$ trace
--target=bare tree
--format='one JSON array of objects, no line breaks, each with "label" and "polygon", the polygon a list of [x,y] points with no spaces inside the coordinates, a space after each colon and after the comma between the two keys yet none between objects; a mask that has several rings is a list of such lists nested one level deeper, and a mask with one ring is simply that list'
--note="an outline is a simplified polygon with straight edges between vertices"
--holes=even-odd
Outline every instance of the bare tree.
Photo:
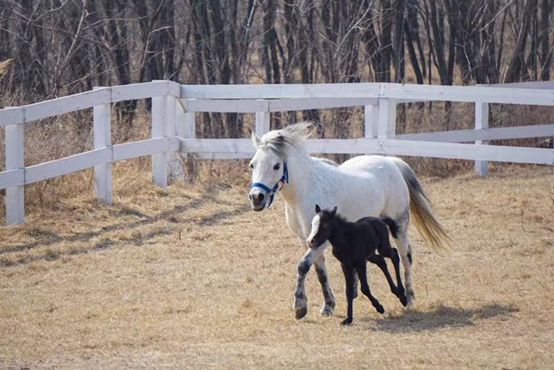
[{"label": "bare tree", "polygon": [[[132,3],[121,0],[0,0],[0,62],[10,59],[14,61],[0,82],[1,92],[12,102],[23,103],[86,90],[96,85],[124,84],[155,79],[171,79],[185,83],[220,84],[245,83],[262,80],[267,83],[292,83],[382,81],[405,82],[413,77],[417,83],[489,83],[551,78],[553,43],[553,0],[307,0],[201,0],[138,0]],[[202,117],[199,133],[203,135],[236,137],[243,134],[242,116],[235,114],[207,114]],[[136,102],[116,104],[116,111],[125,128],[131,127],[136,109]],[[303,119],[320,120],[319,111],[302,112]],[[337,120],[346,121],[347,111],[337,111]],[[295,113],[282,116],[291,122],[297,119]],[[280,117],[276,114],[272,125],[281,125]]]}]

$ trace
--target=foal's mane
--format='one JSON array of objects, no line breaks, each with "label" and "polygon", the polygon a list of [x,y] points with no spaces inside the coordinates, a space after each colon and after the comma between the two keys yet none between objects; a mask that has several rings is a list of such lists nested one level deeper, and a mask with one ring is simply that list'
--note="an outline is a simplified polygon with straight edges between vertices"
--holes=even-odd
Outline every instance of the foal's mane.
[{"label": "foal's mane", "polygon": [[337,213],[333,214],[335,215],[331,215],[332,212],[328,209],[324,209],[320,212],[323,214],[328,218],[331,223],[334,222],[338,223],[341,227],[353,224],[350,222],[344,217],[341,214]]},{"label": "foal's mane", "polygon": [[276,153],[280,158],[285,159],[289,150],[294,148],[305,150],[304,143],[305,139],[309,138],[316,130],[316,127],[310,122],[302,122],[296,124],[290,125],[283,129],[270,131],[262,136],[259,147],[269,149]]},{"label": "foal's mane", "polygon": [[333,217],[332,215],[332,219],[340,224],[341,227],[348,226],[354,223],[350,222],[344,217],[338,213],[334,213],[336,214]]}]

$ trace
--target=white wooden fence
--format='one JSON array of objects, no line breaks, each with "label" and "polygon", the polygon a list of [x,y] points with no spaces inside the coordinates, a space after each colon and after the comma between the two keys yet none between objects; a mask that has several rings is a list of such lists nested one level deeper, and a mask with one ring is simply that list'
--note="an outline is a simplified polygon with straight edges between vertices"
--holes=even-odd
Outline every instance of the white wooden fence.
[{"label": "white wooden fence", "polygon": [[[162,187],[166,187],[177,152],[196,153],[199,157],[213,159],[248,158],[255,151],[249,139],[195,139],[195,114],[199,112],[223,112],[256,113],[256,134],[261,135],[269,130],[271,112],[360,106],[364,107],[365,136],[360,139],[329,139],[309,140],[308,145],[311,153],[375,153],[379,154],[463,159],[476,161],[476,169],[482,176],[487,173],[487,161],[543,164],[554,165],[554,149],[485,145],[489,140],[554,136],[554,124],[501,128],[488,128],[489,103],[554,106],[554,88],[478,87],[415,85],[380,83],[290,85],[182,85],[169,81],[154,81],[148,83],[96,88],[92,91],[19,107],[12,107],[0,110],[0,128],[5,128],[6,169],[0,175],[0,189],[6,189],[6,223],[11,224],[24,223],[24,185],[94,167],[95,190],[98,197],[108,203],[112,203],[112,162],[147,155],[152,155],[153,182]],[[24,125],[33,121],[89,108],[93,109],[94,131],[94,150],[31,166],[24,165]],[[408,101],[438,101],[469,102],[475,104],[475,129],[401,135],[396,135],[396,104]],[[110,115],[112,103],[135,99],[152,99],[152,139],[112,145]]]}]

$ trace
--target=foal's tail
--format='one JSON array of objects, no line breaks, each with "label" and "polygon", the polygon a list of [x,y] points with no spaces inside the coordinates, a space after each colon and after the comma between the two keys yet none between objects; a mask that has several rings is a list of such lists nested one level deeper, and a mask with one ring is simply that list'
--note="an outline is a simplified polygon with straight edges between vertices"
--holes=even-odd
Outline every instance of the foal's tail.
[{"label": "foal's tail", "polygon": [[443,227],[434,215],[431,202],[422,187],[411,167],[399,158],[393,158],[394,162],[400,170],[405,181],[409,189],[410,201],[410,208],[416,227],[422,236],[429,241],[433,250],[440,253],[449,250],[452,239],[447,235]]},{"label": "foal's tail", "polygon": [[398,238],[398,232],[399,228],[397,223],[392,219],[387,217],[383,218],[382,217],[382,221],[388,226],[393,237],[396,239]]}]

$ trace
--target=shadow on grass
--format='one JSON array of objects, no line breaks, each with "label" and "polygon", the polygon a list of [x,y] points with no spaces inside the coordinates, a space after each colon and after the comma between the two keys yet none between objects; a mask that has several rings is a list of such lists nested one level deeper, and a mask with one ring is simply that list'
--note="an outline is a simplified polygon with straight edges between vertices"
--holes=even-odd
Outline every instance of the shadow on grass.
[{"label": "shadow on grass", "polygon": [[[109,232],[124,230],[140,229],[144,226],[153,224],[159,221],[167,221],[173,224],[185,225],[192,224],[203,226],[214,226],[230,218],[238,216],[250,211],[249,205],[240,206],[232,210],[215,212],[206,216],[191,218],[183,217],[187,211],[200,208],[212,200],[206,197],[201,197],[151,216],[126,206],[122,206],[116,209],[117,215],[136,216],[136,220],[115,223],[97,229],[66,236],[60,236],[50,231],[39,228],[31,228],[27,233],[36,240],[31,242],[13,245],[7,245],[0,248],[0,256],[16,252],[22,252],[50,246],[62,242],[87,242],[92,238],[101,237],[100,241],[89,247],[74,248],[61,252],[54,249],[47,249],[44,255],[25,255],[15,259],[0,257],[0,267],[6,267],[25,264],[38,260],[54,260],[64,256],[78,255],[107,249],[116,244],[113,240],[103,236]],[[149,240],[162,235],[168,235],[176,231],[165,227],[161,227],[153,231],[141,235],[138,241],[130,244],[140,245]],[[218,203],[231,204],[226,202],[217,201]]]},{"label": "shadow on grass", "polygon": [[427,331],[444,328],[461,327],[474,326],[476,321],[489,319],[500,316],[510,316],[512,313],[520,311],[515,307],[511,305],[490,304],[479,308],[470,309],[462,308],[454,308],[441,305],[428,311],[407,311],[400,315],[376,320],[376,330],[392,333],[415,332]]}]

